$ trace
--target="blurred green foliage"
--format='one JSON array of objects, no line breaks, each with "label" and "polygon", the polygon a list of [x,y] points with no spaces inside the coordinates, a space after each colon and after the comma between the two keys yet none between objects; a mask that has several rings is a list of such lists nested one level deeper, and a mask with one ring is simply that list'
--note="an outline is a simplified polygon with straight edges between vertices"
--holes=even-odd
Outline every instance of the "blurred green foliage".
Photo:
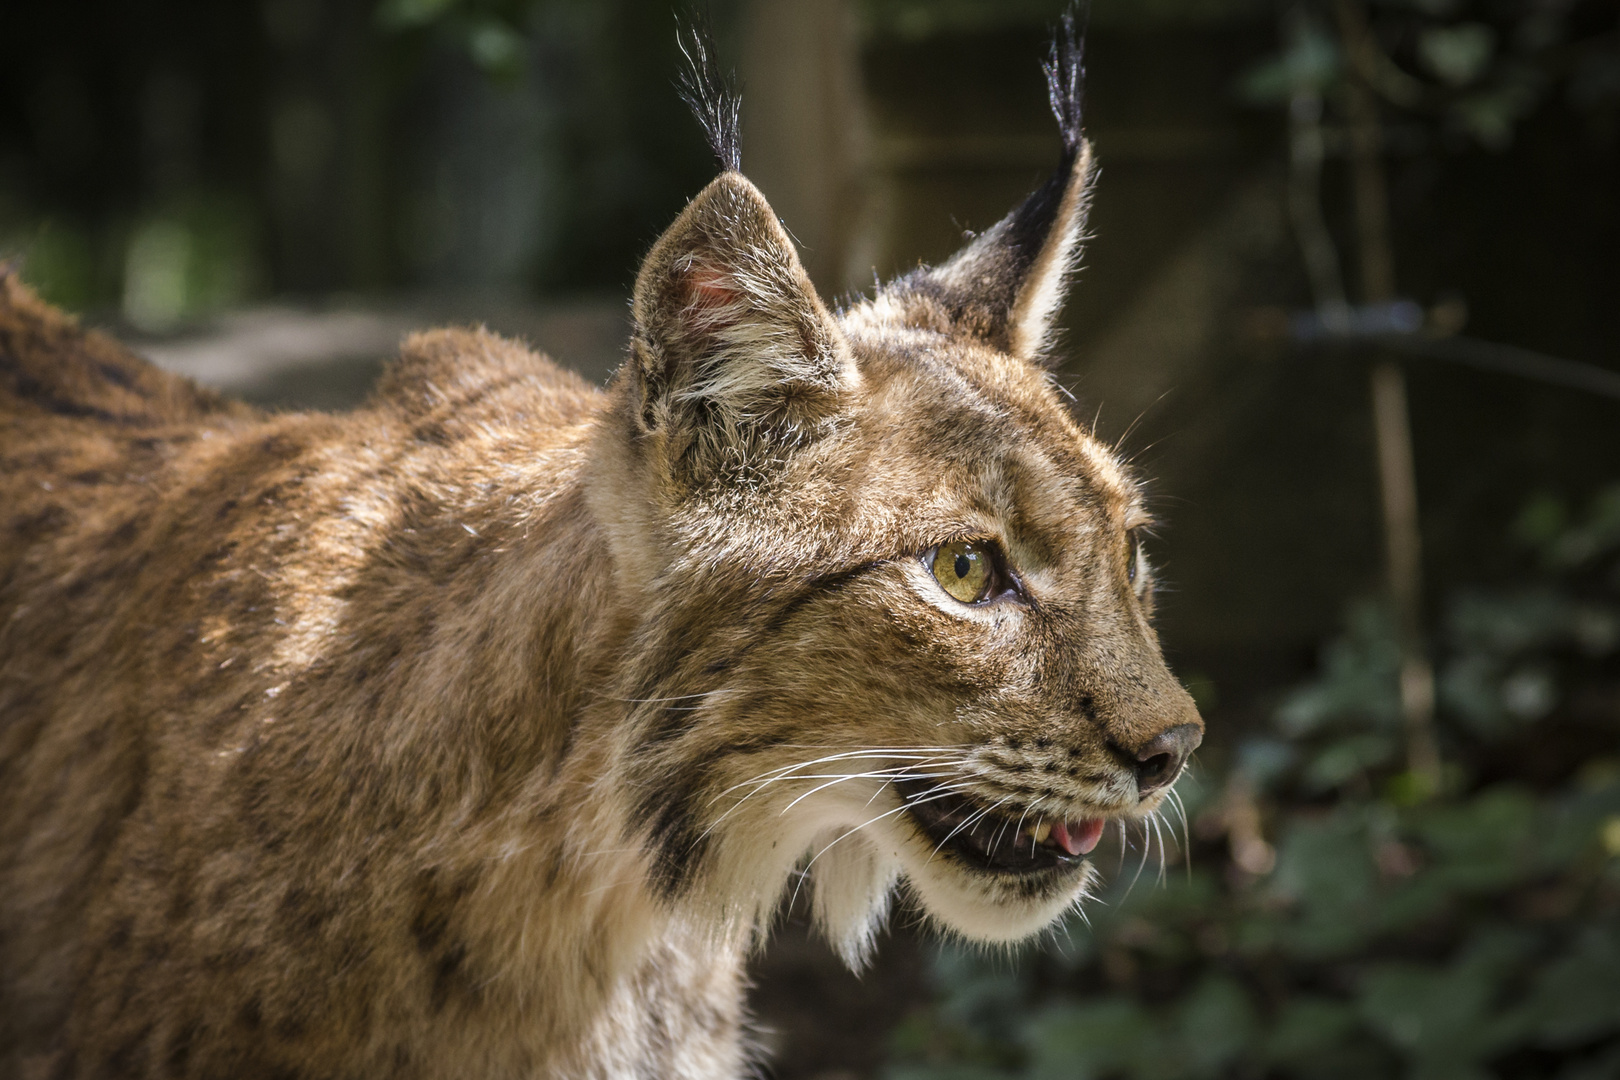
[{"label": "blurred green foliage", "polygon": [[[895,35],[900,38],[919,39],[938,33],[981,31],[989,27],[1051,23],[1071,4],[1066,0],[864,0],[856,6],[868,33]],[[1271,5],[1265,0],[1093,0],[1082,9],[1082,17],[1089,25],[1124,28],[1205,26],[1264,16]]]},{"label": "blurred green foliage", "polygon": [[1155,875],[1153,850],[1137,851],[1057,941],[1012,958],[946,946],[934,962],[939,998],[895,1034],[889,1080],[987,1080],[991,1078],[1404,1077],[1425,1080],[1531,1076],[1583,1080],[1620,1075],[1620,634],[1620,486],[1573,514],[1553,498],[1532,502],[1514,529],[1524,568],[1518,585],[1465,591],[1449,598],[1435,643],[1447,790],[1429,795],[1403,770],[1393,629],[1378,605],[1359,605],[1323,652],[1316,677],[1279,701],[1267,731],[1242,743],[1222,772],[1184,780],[1196,855],[1190,872],[1170,872],[1156,889],[1132,881],[1137,858]]},{"label": "blurred green foliage", "polygon": [[259,255],[261,241],[252,207],[239,198],[192,192],[122,218],[114,228],[95,229],[69,217],[47,217],[37,222],[9,223],[11,227],[0,231],[0,253],[19,259],[30,283],[50,302],[76,312],[104,303],[118,307],[131,326],[157,332],[237,305],[263,288],[265,274]]},{"label": "blurred green foliage", "polygon": [[[1370,5],[1373,56],[1369,57],[1369,85],[1383,100],[1394,122],[1433,121],[1443,135],[1502,151],[1511,143],[1516,127],[1559,90],[1576,110],[1613,112],[1620,104],[1620,36],[1596,5],[1528,0],[1386,0]],[[1279,104],[1301,91],[1332,95],[1339,91],[1347,69],[1335,29],[1334,5],[1323,0],[1303,0],[1286,6],[1284,47],[1245,75],[1238,88],[1239,95],[1258,104]]]}]

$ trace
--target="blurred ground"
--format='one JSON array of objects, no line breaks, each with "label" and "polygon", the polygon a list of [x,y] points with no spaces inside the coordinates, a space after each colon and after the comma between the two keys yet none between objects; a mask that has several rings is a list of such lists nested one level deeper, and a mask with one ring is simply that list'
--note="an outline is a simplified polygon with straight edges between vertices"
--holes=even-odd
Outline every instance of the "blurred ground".
[{"label": "blurred ground", "polygon": [[342,410],[360,403],[387,359],[395,354],[402,339],[411,332],[447,325],[478,325],[525,342],[596,383],[602,385],[621,360],[629,335],[628,301],[610,296],[543,303],[474,296],[396,297],[385,303],[340,302],[319,307],[282,305],[240,309],[218,317],[188,333],[167,335],[124,333],[125,342],[157,364],[260,405],[277,408]]}]

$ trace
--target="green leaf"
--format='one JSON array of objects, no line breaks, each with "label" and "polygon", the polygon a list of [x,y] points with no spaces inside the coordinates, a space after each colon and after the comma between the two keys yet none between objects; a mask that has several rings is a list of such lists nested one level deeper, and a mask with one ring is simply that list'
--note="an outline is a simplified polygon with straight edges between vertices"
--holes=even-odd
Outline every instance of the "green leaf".
[{"label": "green leaf", "polygon": [[1537,974],[1527,1001],[1538,1043],[1550,1047],[1568,1047],[1588,1042],[1598,1037],[1620,1031],[1620,927],[1589,926],[1566,954]]},{"label": "green leaf", "polygon": [[892,1065],[883,1072],[884,1080],[1014,1080],[1013,1074],[988,1066],[973,1064],[931,1064],[927,1065],[910,1064],[906,1065]]},{"label": "green leaf", "polygon": [[1453,26],[1433,27],[1422,32],[1418,39],[1418,53],[1431,73],[1450,86],[1459,87],[1472,83],[1483,73],[1495,52],[1496,34],[1490,26],[1475,22]]},{"label": "green leaf", "polygon": [[1473,1075],[1469,1066],[1488,1057],[1495,1048],[1495,1040],[1484,1038],[1489,997],[1493,987],[1448,971],[1431,969],[1409,964],[1384,964],[1371,969],[1364,977],[1359,1001],[1364,1019],[1408,1059],[1432,1064],[1441,1060],[1459,1069],[1461,1075]]},{"label": "green leaf", "polygon": [[1320,677],[1289,694],[1274,716],[1280,733],[1296,739],[1327,730],[1348,730],[1356,734],[1372,729],[1399,731],[1402,723],[1398,685],[1400,654],[1393,621],[1385,607],[1377,603],[1360,603],[1349,609],[1346,633],[1329,643],[1322,652]]},{"label": "green leaf", "polygon": [[1419,832],[1435,861],[1430,872],[1452,887],[1465,892],[1482,893],[1508,886],[1540,871],[1541,863],[1534,850],[1540,823],[1539,807],[1533,797],[1522,789],[1508,785],[1498,785],[1463,803],[1437,807],[1414,817]]},{"label": "green leaf", "polygon": [[1392,735],[1380,732],[1369,732],[1332,741],[1311,760],[1304,773],[1305,789],[1312,792],[1330,791],[1394,759],[1399,752],[1399,744]]},{"label": "green leaf", "polygon": [[400,30],[424,26],[441,18],[458,4],[459,0],[383,0],[376,10],[376,20],[379,26],[387,30]]},{"label": "green leaf", "polygon": [[1129,999],[1111,998],[1098,1001],[1052,1006],[1038,1014],[1027,1027],[1027,1042],[1031,1056],[1030,1077],[1034,1080],[1090,1080],[1108,1073],[1137,1071],[1143,1058],[1164,1046],[1164,1036],[1146,1011]]},{"label": "green leaf", "polygon": [[1265,1037],[1262,1054],[1269,1063],[1281,1065],[1300,1065],[1320,1056],[1334,1053],[1336,1048],[1348,1039],[1358,1027],[1358,1016],[1352,1005],[1332,999],[1301,994],[1286,1001]]},{"label": "green leaf", "polygon": [[472,24],[467,35],[467,49],[473,60],[486,74],[506,79],[516,78],[524,62],[526,43],[523,37],[500,20],[492,18],[481,18]]},{"label": "green leaf", "polygon": [[1238,92],[1244,99],[1257,104],[1281,103],[1299,92],[1320,92],[1331,86],[1338,78],[1342,67],[1340,53],[1336,43],[1318,28],[1310,27],[1298,33],[1283,52],[1262,62],[1244,74],[1239,81]]},{"label": "green leaf", "polygon": [[1328,957],[1352,952],[1364,945],[1376,926],[1376,874],[1364,816],[1349,809],[1321,819],[1297,820],[1282,837],[1272,884],[1276,894],[1293,902],[1296,917],[1283,929],[1283,943],[1307,957]]},{"label": "green leaf", "polygon": [[1493,84],[1459,99],[1452,108],[1452,117],[1457,124],[1489,150],[1504,151],[1511,143],[1515,125],[1530,113],[1539,99],[1545,79],[1534,69],[1525,67],[1511,70],[1501,75]]},{"label": "green leaf", "polygon": [[1178,1009],[1176,1027],[1178,1037],[1177,1074],[1188,1076],[1218,1076],[1226,1066],[1237,1058],[1253,1039],[1257,1026],[1254,1009],[1246,993],[1237,982],[1223,975],[1212,974],[1205,977]]}]

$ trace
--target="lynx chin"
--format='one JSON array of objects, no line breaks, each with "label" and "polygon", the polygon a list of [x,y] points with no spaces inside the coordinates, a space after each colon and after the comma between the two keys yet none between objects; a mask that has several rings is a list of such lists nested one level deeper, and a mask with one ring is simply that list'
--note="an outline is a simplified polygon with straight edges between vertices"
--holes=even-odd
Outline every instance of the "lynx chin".
[{"label": "lynx chin", "polygon": [[1116,455],[1070,416],[1043,361],[1081,244],[1093,165],[1079,113],[1080,58],[1066,27],[1046,69],[1064,148],[1053,178],[942,265],[918,268],[837,311],[816,295],[776,214],[737,169],[735,103],[700,41],[686,87],[723,167],[658,240],[638,273],[627,359],[605,391],[483,330],[440,330],[410,337],[366,405],[349,414],[264,414],[159,371],[37,301],[13,275],[0,278],[0,1075],[19,1078],[742,1077],[752,1068],[742,968],[792,888],[810,892],[819,929],[853,968],[862,965],[897,895],[948,935],[1001,943],[1035,934],[1084,898],[1100,833],[1155,812],[1203,734],[1196,707],[1166,667],[1151,622],[1152,574],[1137,539],[1149,521],[1138,486]]}]

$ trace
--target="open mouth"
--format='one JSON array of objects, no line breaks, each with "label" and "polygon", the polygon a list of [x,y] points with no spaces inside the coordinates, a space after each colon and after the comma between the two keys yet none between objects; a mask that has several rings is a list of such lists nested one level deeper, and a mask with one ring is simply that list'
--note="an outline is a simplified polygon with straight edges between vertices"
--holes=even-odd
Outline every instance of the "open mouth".
[{"label": "open mouth", "polygon": [[1026,812],[1002,813],[966,796],[938,793],[925,784],[896,784],[913,820],[940,851],[949,851],[976,869],[1009,874],[1029,873],[1074,864],[1096,847],[1106,823],[1100,817],[1058,821]]}]

